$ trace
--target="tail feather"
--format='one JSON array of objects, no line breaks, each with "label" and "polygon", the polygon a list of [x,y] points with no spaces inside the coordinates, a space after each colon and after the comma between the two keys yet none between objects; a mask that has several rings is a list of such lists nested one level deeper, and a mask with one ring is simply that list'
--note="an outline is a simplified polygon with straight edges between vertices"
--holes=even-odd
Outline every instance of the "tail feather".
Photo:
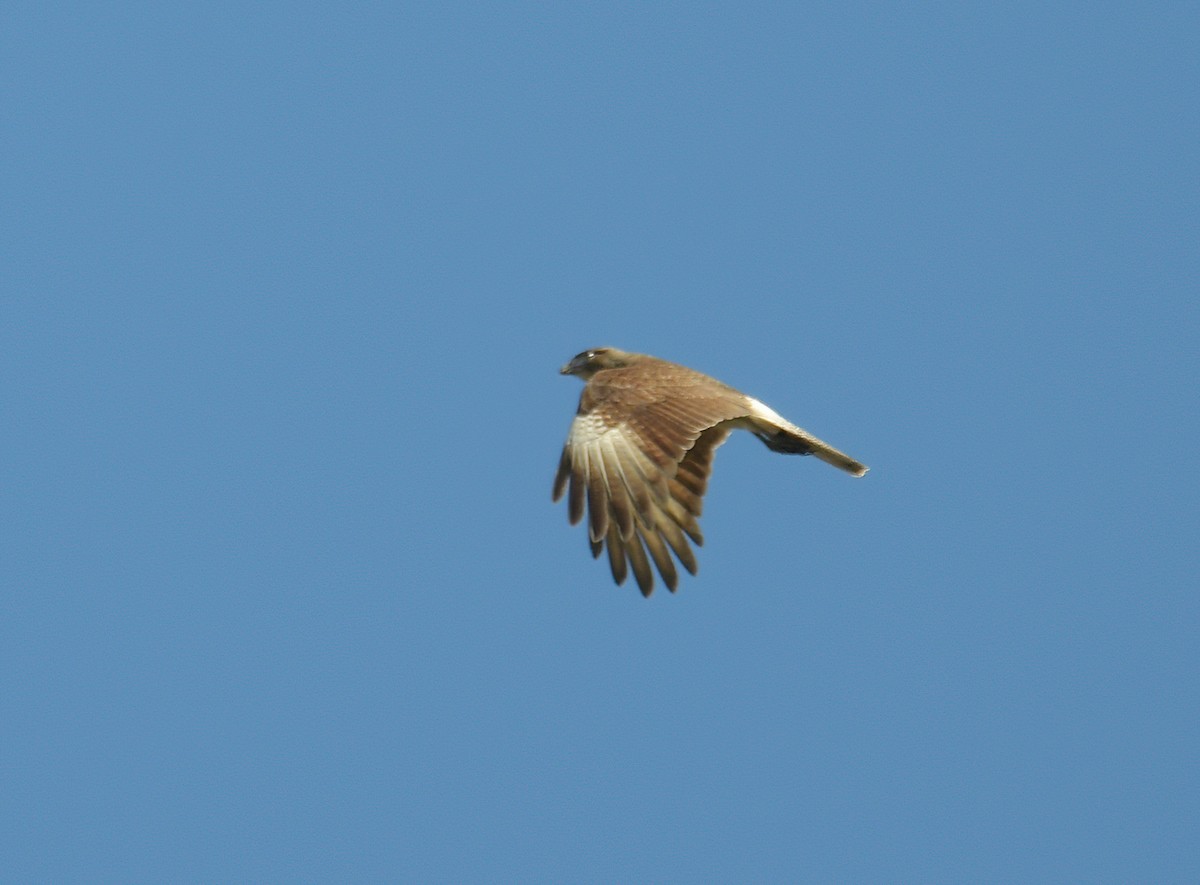
[{"label": "tail feather", "polygon": [[812,455],[829,464],[857,476],[862,476],[868,471],[868,467],[824,442],[802,431],[798,433],[786,428],[773,428],[769,431],[756,430],[755,434],[773,451],[790,454]]},{"label": "tail feather", "polygon": [[751,403],[755,414],[749,420],[751,431],[757,436],[773,451],[790,454],[812,455],[829,464],[856,476],[862,476],[870,469],[865,465],[787,421],[756,399]]}]

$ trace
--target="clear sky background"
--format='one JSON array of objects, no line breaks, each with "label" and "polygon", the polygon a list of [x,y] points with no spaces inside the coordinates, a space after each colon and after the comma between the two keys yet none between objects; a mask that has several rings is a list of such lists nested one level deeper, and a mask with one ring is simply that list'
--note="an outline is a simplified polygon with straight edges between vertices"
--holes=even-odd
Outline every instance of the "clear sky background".
[{"label": "clear sky background", "polygon": [[[1196,447],[1200,356],[1200,14],[1194,4],[57,4],[9,2],[0,10],[0,289],[0,601],[0,876],[13,881],[783,882],[1200,881],[1200,624]],[[735,384],[873,467],[861,481],[738,435],[718,452],[698,573],[673,594],[616,587],[550,496],[551,477],[581,386],[556,370],[577,351],[604,344],[658,354]]]}]

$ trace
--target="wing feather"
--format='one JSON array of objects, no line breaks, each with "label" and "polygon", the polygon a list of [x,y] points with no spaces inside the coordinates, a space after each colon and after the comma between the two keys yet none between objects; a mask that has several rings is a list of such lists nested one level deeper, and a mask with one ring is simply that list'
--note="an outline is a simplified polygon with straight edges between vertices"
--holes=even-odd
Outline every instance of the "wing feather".
[{"label": "wing feather", "polygon": [[632,569],[640,591],[644,597],[648,597],[653,592],[653,573],[642,545],[640,533],[635,532],[631,538],[623,542],[622,546]]},{"label": "wing feather", "polygon": [[564,445],[555,477],[553,486],[552,497],[552,501],[556,502],[560,500],[563,494],[571,475],[571,458],[569,445]]},{"label": "wing feather", "polygon": [[672,593],[676,591],[678,584],[678,576],[674,563],[660,534],[656,531],[650,531],[643,534],[639,534],[665,584]]},{"label": "wing feather", "polygon": [[631,446],[614,444],[612,448],[627,490],[632,501],[633,510],[637,513],[648,513],[651,508],[652,497],[665,497],[668,492],[665,487],[661,495],[656,485],[646,475],[639,463],[637,450]]},{"label": "wing feather", "polygon": [[581,474],[573,470],[571,475],[568,499],[568,517],[571,525],[576,525],[581,521],[584,511],[585,484],[586,480]]},{"label": "wing feather", "polygon": [[589,529],[592,540],[600,541],[607,535],[609,520],[609,498],[603,458],[598,445],[594,444],[584,449],[587,474]]},{"label": "wing feather", "polygon": [[609,434],[599,440],[601,458],[608,484],[609,503],[612,517],[618,526],[621,538],[628,538],[634,529],[634,519],[628,480],[621,465],[621,461],[617,453],[617,447]]},{"label": "wing feather", "polygon": [[691,549],[683,532],[677,524],[667,518],[658,523],[659,534],[664,538],[679,561],[689,573],[695,575],[698,567],[694,553]]},{"label": "wing feather", "polygon": [[611,526],[607,546],[610,567],[615,583],[619,586],[625,582],[628,573],[625,542],[618,533],[615,526]]}]

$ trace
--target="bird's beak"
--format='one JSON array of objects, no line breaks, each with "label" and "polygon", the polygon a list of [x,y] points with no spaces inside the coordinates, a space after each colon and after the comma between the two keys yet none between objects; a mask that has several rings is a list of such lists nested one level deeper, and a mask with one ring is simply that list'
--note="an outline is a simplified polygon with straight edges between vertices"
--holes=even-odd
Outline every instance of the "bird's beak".
[{"label": "bird's beak", "polygon": [[575,374],[579,370],[581,362],[580,358],[576,357],[560,368],[560,374],[565,375]]}]

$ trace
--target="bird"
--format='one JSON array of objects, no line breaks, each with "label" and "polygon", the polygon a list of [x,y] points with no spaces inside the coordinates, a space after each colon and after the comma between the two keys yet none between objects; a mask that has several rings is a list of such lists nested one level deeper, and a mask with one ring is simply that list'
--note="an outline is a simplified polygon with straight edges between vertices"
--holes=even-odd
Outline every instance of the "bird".
[{"label": "bird", "polygon": [[697,572],[697,559],[688,542],[703,545],[699,519],[716,450],[736,428],[750,431],[775,453],[811,455],[854,476],[863,477],[868,467],[791,423],[762,402],[698,371],[651,356],[602,347],[580,352],[560,369],[560,374],[578,376],[585,384],[554,478],[552,500],[557,503],[566,492],[569,523],[577,526],[587,510],[589,546],[594,559],[606,549],[614,582],[620,587],[631,569],[643,598],[654,591],[653,563],[666,586],[674,594],[680,578],[671,553],[693,577]]}]

